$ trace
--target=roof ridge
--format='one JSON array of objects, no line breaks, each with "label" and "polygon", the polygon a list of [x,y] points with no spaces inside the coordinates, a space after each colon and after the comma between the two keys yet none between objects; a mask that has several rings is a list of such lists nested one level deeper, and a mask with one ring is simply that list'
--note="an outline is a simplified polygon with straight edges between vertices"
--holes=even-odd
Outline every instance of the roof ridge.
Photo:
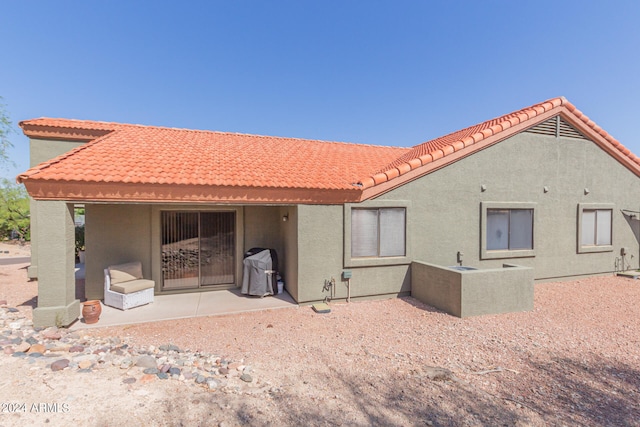
[{"label": "roof ridge", "polygon": [[[111,125],[117,127],[124,125],[122,123],[92,120],[74,119],[63,118],[47,117],[42,116],[37,118],[23,120],[18,123],[21,128],[25,125],[47,127],[63,128],[67,128],[71,126],[67,126],[61,125],[54,122],[71,122],[75,124],[95,124],[103,126],[106,125]],[[96,127],[84,126],[86,127],[77,126],[73,128],[92,130]],[[47,124],[33,123],[37,121],[49,121]]]},{"label": "roof ridge", "polygon": [[66,122],[72,122],[76,124],[87,124],[87,129],[93,129],[90,125],[95,123],[101,125],[113,125],[115,130],[118,128],[129,128],[134,127],[139,128],[165,130],[171,130],[192,133],[201,133],[258,138],[266,138],[281,139],[293,141],[304,141],[325,143],[354,145],[377,148],[384,148],[404,150],[410,149],[412,147],[407,147],[383,145],[356,142],[316,139],[297,137],[290,137],[271,135],[253,134],[240,132],[222,131],[206,129],[194,129],[165,126],[125,123],[111,122],[88,120],[44,117],[21,121],[20,126],[24,123],[34,126],[65,128],[65,125],[55,124],[50,124],[28,123],[39,120],[48,120]]}]

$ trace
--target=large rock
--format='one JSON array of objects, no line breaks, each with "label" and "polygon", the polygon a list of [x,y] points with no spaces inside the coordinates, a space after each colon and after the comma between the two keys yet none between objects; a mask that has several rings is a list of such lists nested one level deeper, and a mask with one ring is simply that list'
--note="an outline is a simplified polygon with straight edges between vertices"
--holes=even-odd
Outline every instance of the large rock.
[{"label": "large rock", "polygon": [[135,365],[139,367],[148,368],[157,368],[157,362],[155,357],[146,355],[147,356],[140,356],[136,361]]},{"label": "large rock", "polygon": [[59,329],[55,327],[51,327],[46,329],[42,332],[42,337],[46,339],[53,340],[57,340],[61,339],[62,335],[58,330]]},{"label": "large rock", "polygon": [[17,352],[26,352],[31,346],[30,344],[25,341],[21,342],[21,343],[14,346],[14,350]]},{"label": "large rock", "polygon": [[51,365],[51,370],[54,371],[59,371],[64,369],[69,366],[70,361],[67,359],[61,359],[54,361]]},{"label": "large rock", "polygon": [[44,345],[40,344],[34,344],[29,348],[28,353],[40,353],[44,354],[46,350],[46,348]]},{"label": "large rock", "polygon": [[88,369],[94,364],[89,360],[80,360],[82,361],[78,362],[78,367],[81,369]]}]

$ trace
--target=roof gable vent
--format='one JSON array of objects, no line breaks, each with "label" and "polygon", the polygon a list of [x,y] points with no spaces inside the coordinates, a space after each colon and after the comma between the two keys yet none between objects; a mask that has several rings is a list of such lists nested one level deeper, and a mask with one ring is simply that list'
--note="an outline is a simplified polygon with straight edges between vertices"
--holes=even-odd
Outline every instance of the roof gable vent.
[{"label": "roof gable vent", "polygon": [[587,139],[579,131],[561,117],[558,115],[547,120],[537,125],[526,130],[526,132],[558,137],[564,137],[582,139]]},{"label": "roof gable vent", "polygon": [[558,132],[557,136],[561,137],[565,137],[581,139],[588,139],[575,128],[559,116],[557,116],[559,120]]}]

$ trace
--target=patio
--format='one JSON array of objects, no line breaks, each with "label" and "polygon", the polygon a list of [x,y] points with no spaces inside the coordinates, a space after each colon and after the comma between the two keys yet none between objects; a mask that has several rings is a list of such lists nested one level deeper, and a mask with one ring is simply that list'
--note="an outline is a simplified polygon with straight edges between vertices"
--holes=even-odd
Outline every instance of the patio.
[{"label": "patio", "polygon": [[[68,329],[74,330],[105,327],[193,317],[212,316],[273,309],[297,307],[297,305],[291,296],[285,291],[281,294],[262,298],[242,295],[239,289],[216,291],[187,293],[168,295],[156,295],[153,303],[123,311],[118,309],[101,304],[102,310],[99,321],[94,324],[86,324],[82,318],[73,323]],[[80,264],[76,266],[76,295],[84,294],[84,266]]]}]

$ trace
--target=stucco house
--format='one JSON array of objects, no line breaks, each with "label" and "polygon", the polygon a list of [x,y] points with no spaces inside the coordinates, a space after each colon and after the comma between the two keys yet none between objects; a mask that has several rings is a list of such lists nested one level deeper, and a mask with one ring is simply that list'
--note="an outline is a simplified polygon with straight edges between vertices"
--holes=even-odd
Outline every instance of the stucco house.
[{"label": "stucco house", "polygon": [[[408,295],[430,276],[423,266],[465,266],[488,270],[514,265],[527,269],[537,281],[607,273],[630,266],[638,268],[639,250],[637,213],[640,209],[640,160],[564,98],[555,98],[409,148],[402,148],[65,119],[39,118],[19,123],[31,143],[31,169],[18,176],[32,198],[32,263],[28,274],[39,279],[38,307],[34,311],[35,325],[70,324],[79,317],[80,308],[75,296],[73,206],[80,203],[86,208],[86,298],[103,298],[103,269],[110,264],[141,260],[145,277],[155,280],[155,294],[212,291],[241,285],[243,252],[253,247],[274,248],[279,256],[279,267],[286,289],[297,303],[317,302],[326,297],[325,281],[336,278],[335,298],[353,298]],[[169,255],[177,243],[189,241],[194,262],[185,267]]]}]

